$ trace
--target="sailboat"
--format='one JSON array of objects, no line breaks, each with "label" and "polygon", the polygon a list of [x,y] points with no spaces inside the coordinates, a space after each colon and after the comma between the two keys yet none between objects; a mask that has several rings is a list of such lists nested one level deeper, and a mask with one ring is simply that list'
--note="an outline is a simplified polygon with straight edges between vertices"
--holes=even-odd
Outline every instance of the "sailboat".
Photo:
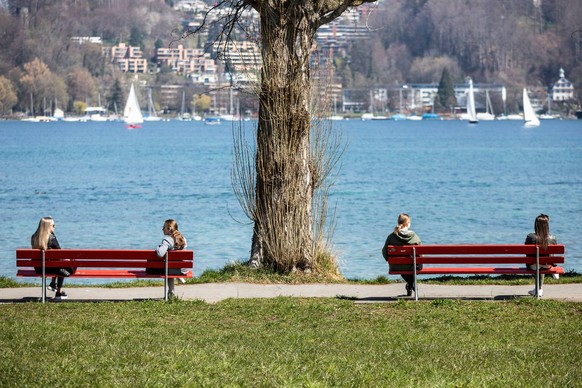
[{"label": "sailboat", "polygon": [[534,111],[528,96],[527,90],[524,87],[523,92],[523,101],[524,123],[524,127],[535,127],[540,125],[540,122]]},{"label": "sailboat", "polygon": [[467,93],[467,98],[466,105],[468,121],[470,124],[474,124],[478,123],[478,121],[475,108],[475,101],[474,96],[473,83],[471,79],[469,79],[469,89]]},{"label": "sailboat", "polygon": [[182,92],[181,112],[177,119],[183,121],[190,121],[191,119],[190,113],[186,112],[185,97],[185,91]]},{"label": "sailboat", "polygon": [[478,113],[477,112],[477,116],[476,116],[478,120],[486,121],[495,120],[495,115],[493,111],[493,107],[491,101],[488,90],[486,90],[486,112]]},{"label": "sailboat", "polygon": [[140,128],[144,120],[142,114],[137,98],[134,88],[134,85],[132,84],[128,98],[124,109],[123,118],[124,122],[126,123],[128,128]]},{"label": "sailboat", "polygon": [[[228,113],[222,114],[219,115],[220,120],[223,121],[235,121],[239,119],[233,114],[234,109],[233,102],[233,90],[231,86],[229,89],[229,95],[230,107]],[[207,121],[206,124],[210,124]]]},{"label": "sailboat", "polygon": [[388,120],[389,118],[388,116],[380,115],[376,115],[374,112],[374,97],[373,92],[374,91],[370,90],[370,107],[371,113],[366,113],[362,114],[361,119],[362,120]]},{"label": "sailboat", "polygon": [[161,121],[161,117],[157,116],[154,103],[153,100],[152,93],[152,89],[148,87],[148,114],[142,119],[145,121]]},{"label": "sailboat", "polygon": [[22,121],[35,122],[40,122],[40,119],[34,115],[34,110],[33,95],[34,94],[30,93],[30,111],[29,116],[22,119]]}]

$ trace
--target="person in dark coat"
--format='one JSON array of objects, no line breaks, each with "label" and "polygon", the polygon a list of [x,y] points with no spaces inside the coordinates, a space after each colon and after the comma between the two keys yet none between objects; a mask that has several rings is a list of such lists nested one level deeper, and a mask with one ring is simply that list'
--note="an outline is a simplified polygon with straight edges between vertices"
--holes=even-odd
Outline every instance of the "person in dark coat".
[{"label": "person in dark coat", "polygon": [[[57,239],[54,233],[55,227],[55,223],[53,217],[42,217],[36,231],[31,237],[31,247],[34,249],[48,250],[49,249],[61,249]],[[62,289],[64,281],[64,277],[68,277],[74,273],[76,269],[74,268],[50,268],[46,268],[45,273],[54,275],[51,280],[47,288],[50,291],[56,291],[55,298],[57,300],[67,299],[67,294]],[[42,273],[42,268],[35,268],[36,273]]]},{"label": "person in dark coat", "polygon": [[[542,249],[546,249],[548,245],[552,245],[557,244],[557,238],[553,235],[550,234],[549,219],[549,215],[541,214],[536,217],[534,224],[534,232],[527,235],[525,240],[525,244],[530,245],[539,245]],[[544,274],[540,274],[539,285],[539,297],[543,295],[543,289]],[[529,270],[536,270],[536,264],[532,264],[527,266]],[[535,297],[536,293],[535,288],[527,293]],[[547,269],[552,267],[550,266],[545,266],[541,265],[539,269]],[[557,274],[553,277],[560,278]]]},{"label": "person in dark coat", "polygon": [[[412,245],[421,245],[421,240],[419,236],[415,234],[415,232],[410,229],[411,224],[409,215],[405,213],[401,213],[398,217],[397,225],[392,233],[389,234],[382,249],[382,255],[387,262],[389,257],[388,252],[388,246],[391,245],[395,246]],[[406,287],[407,296],[411,296],[414,289],[415,289],[414,280],[414,274],[401,274],[402,277],[406,283],[405,289]],[[412,265],[398,265],[389,264],[390,270],[413,270]],[[416,266],[418,270],[422,269],[422,264]]]}]

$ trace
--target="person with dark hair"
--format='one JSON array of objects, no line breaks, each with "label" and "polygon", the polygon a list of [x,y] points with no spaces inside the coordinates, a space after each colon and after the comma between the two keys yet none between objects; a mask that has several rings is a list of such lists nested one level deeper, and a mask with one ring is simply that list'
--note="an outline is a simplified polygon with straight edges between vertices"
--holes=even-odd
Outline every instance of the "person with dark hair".
[{"label": "person with dark hair", "polygon": [[[556,237],[550,234],[549,215],[541,214],[536,217],[534,224],[534,232],[527,235],[525,240],[525,244],[530,245],[539,245],[541,249],[546,249],[548,245],[553,245],[558,243]],[[539,287],[538,293],[540,297],[543,295],[543,289],[544,274],[540,274],[539,283],[538,281]],[[536,270],[536,264],[532,264],[527,266],[529,270]],[[536,296],[536,288],[528,292],[531,296]],[[539,269],[548,269],[552,267],[551,265],[542,265]],[[557,280],[559,278],[559,274],[553,275]]]},{"label": "person with dark hair", "polygon": [[[156,249],[156,253],[159,258],[164,257],[169,250],[181,250],[186,248],[187,243],[185,238],[178,229],[178,225],[176,221],[172,219],[168,219],[164,223],[162,230],[164,234],[164,237]],[[168,295],[171,297],[175,296],[175,283],[174,278],[168,278]],[[181,269],[169,269],[169,274],[177,275],[187,272],[187,269],[179,270]],[[145,269],[149,273],[162,274],[165,272],[160,269]],[[180,281],[184,281],[181,277]]]},{"label": "person with dark hair", "polygon": [[[382,254],[387,262],[389,257],[388,252],[388,246],[419,245],[421,244],[421,239],[410,228],[411,224],[409,215],[405,213],[401,213],[398,218],[397,224],[392,233],[388,235],[382,250]],[[414,278],[414,274],[402,274],[401,276],[406,283],[405,289],[406,287],[407,296],[411,296],[414,289],[415,289]],[[412,265],[395,265],[389,264],[390,269],[397,270],[413,270]],[[422,269],[422,264],[418,264],[417,267],[418,270]]]}]

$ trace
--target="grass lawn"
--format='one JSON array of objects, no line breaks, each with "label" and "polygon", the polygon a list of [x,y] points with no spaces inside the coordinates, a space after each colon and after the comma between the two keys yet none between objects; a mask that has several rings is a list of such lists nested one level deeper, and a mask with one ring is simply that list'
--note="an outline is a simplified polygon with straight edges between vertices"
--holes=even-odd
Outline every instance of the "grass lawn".
[{"label": "grass lawn", "polygon": [[580,386],[582,377],[582,304],[527,298],[498,302],[444,300],[374,304],[356,304],[351,300],[333,299],[276,298],[272,299],[238,299],[212,304],[196,301],[101,302],[97,303],[24,303],[0,305],[0,386],[251,386],[255,387],[290,386],[322,387],[333,386],[380,387],[420,386],[424,387],[481,386],[566,387]]}]

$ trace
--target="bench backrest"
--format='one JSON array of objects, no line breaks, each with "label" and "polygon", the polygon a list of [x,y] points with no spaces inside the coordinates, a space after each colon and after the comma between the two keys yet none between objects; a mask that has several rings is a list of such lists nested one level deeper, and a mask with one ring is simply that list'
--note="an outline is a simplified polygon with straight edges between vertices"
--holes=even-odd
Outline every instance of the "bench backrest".
[{"label": "bench backrest", "polygon": [[[164,258],[159,258],[154,250],[92,249],[52,249],[44,251],[46,267],[84,267],[107,268],[164,268]],[[16,263],[17,267],[41,267],[43,251],[39,249],[16,249]],[[168,252],[168,268],[191,268],[193,263],[194,253],[192,250],[176,250]]]},{"label": "bench backrest", "polygon": [[536,264],[536,251],[539,249],[539,264],[557,264],[564,263],[565,245],[549,245],[545,250],[535,245],[513,244],[480,244],[462,245],[444,245],[388,246],[388,263],[393,264],[411,264],[414,252],[416,253],[416,264]]}]

